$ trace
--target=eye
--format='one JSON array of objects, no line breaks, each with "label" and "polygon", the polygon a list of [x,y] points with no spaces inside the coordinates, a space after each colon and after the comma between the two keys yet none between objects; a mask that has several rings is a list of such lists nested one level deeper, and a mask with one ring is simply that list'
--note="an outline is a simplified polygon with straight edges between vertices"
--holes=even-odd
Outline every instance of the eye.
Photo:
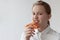
[{"label": "eye", "polygon": [[35,15],[35,13],[32,14]]},{"label": "eye", "polygon": [[39,15],[42,15],[42,13],[39,13]]}]

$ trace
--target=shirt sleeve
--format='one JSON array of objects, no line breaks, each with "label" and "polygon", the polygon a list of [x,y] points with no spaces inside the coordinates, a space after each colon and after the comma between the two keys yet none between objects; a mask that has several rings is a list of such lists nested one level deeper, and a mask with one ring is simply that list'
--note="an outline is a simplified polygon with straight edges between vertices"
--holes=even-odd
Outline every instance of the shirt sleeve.
[{"label": "shirt sleeve", "polygon": [[24,31],[21,35],[21,36],[20,40],[25,40],[25,36]]}]

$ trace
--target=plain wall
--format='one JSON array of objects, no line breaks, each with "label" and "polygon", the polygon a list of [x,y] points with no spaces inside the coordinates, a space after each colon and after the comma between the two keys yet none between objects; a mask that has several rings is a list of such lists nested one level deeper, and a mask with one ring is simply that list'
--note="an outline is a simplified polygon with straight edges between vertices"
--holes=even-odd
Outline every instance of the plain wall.
[{"label": "plain wall", "polygon": [[[31,22],[32,16],[32,6],[34,2],[39,1],[37,0],[0,0],[0,40],[20,40],[21,35],[24,29],[24,27],[27,23]],[[43,0],[50,4],[52,11],[52,16],[50,20],[51,25],[50,23],[52,29],[57,30],[55,31],[60,32],[59,29],[60,31],[60,24],[59,26],[60,22],[59,19],[60,21],[60,14],[59,16],[60,12],[60,0]]]}]

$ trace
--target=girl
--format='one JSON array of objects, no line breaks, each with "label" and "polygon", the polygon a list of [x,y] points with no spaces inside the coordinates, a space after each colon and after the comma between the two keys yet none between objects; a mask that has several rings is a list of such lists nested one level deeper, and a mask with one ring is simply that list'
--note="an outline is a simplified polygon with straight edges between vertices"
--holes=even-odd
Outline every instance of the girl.
[{"label": "girl", "polygon": [[50,23],[49,19],[51,18],[51,9],[49,4],[43,1],[36,1],[38,2],[34,3],[32,9],[33,15],[32,20],[33,18],[34,22],[38,23],[39,27],[38,26],[37,30],[35,30],[31,27],[34,27],[32,25],[28,25],[25,30],[21,38],[21,40],[60,40],[59,37],[59,33],[58,33],[52,29],[50,27]]}]

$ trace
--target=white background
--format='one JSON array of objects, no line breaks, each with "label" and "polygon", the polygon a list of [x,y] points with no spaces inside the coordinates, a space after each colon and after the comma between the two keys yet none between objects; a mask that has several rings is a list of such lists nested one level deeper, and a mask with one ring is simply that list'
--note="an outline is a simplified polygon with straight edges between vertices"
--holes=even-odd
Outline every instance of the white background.
[{"label": "white background", "polygon": [[[24,29],[23,29],[26,24],[30,22],[31,22],[32,14],[32,6],[34,2],[39,1],[37,0],[0,0],[0,40],[20,40],[21,35]],[[51,28],[57,31],[58,32],[60,32],[59,29],[60,31],[60,24],[59,26],[60,22],[60,0],[43,0],[45,1],[50,4],[50,5],[52,9],[52,16],[50,21],[51,23]]]}]

